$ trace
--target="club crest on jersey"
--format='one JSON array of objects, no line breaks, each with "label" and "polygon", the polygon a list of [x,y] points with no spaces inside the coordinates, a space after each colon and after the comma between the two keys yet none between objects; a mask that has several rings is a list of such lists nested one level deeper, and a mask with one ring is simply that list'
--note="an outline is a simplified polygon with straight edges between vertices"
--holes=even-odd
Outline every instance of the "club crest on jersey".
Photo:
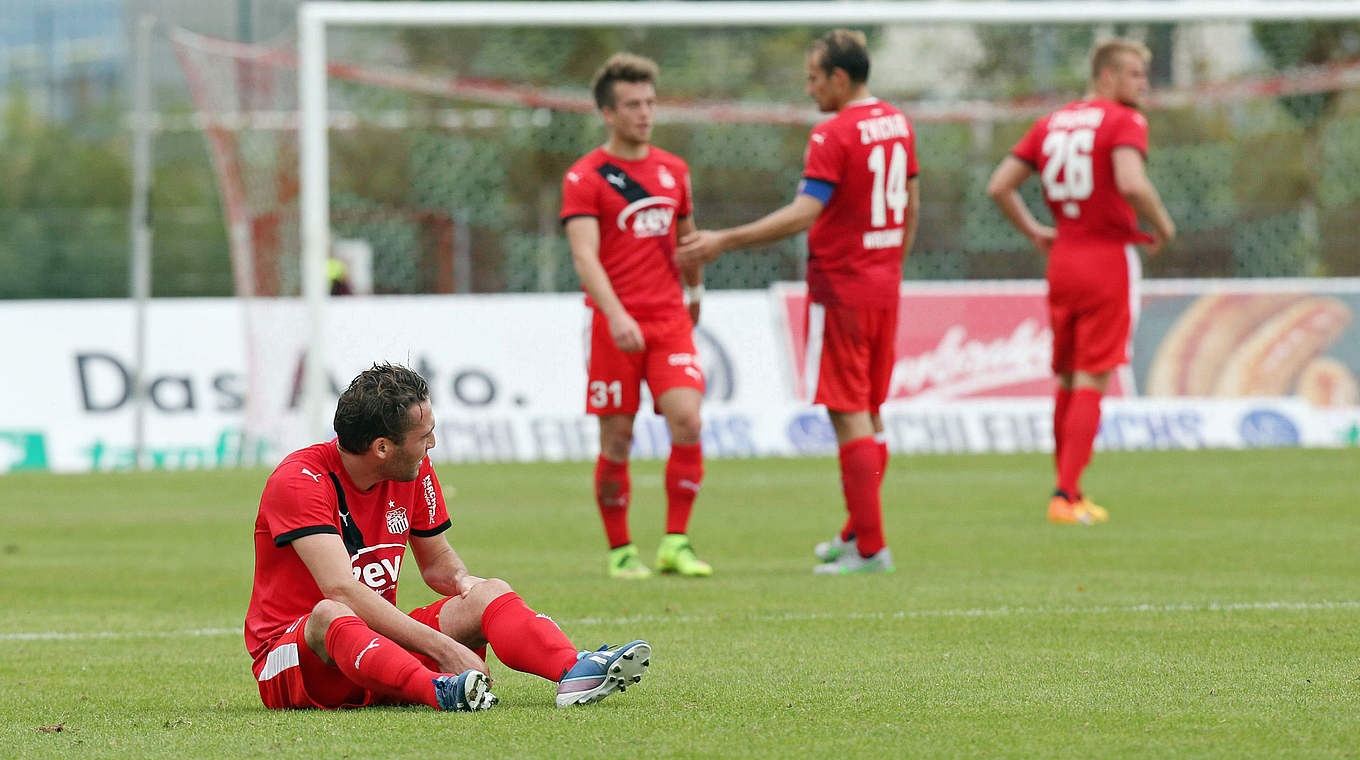
[{"label": "club crest on jersey", "polygon": [[649,196],[630,203],[617,216],[617,225],[620,230],[631,230],[636,238],[660,237],[669,233],[673,222],[678,201],[672,198],[661,196]]},{"label": "club crest on jersey", "polygon": [[396,507],[386,512],[386,523],[389,533],[398,534],[404,533],[409,530],[409,523],[406,511],[404,507],[397,507],[393,501],[389,501],[389,507]]},{"label": "club crest on jersey", "polygon": [[659,182],[663,188],[672,189],[676,187],[676,182],[672,174],[663,165],[658,167],[657,176]]}]

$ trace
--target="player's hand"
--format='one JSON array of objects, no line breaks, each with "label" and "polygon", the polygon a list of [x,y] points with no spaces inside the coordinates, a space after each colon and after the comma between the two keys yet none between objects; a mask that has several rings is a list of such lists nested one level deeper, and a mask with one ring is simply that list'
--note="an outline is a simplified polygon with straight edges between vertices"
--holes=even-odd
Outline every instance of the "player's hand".
[{"label": "player's hand", "polygon": [[700,230],[681,238],[675,256],[677,264],[682,267],[709,263],[716,259],[723,251],[721,237],[717,232]]},{"label": "player's hand", "polygon": [[1038,225],[1029,235],[1030,240],[1037,250],[1046,256],[1050,253],[1053,244],[1056,239],[1056,229],[1045,225]]},{"label": "player's hand", "polygon": [[441,673],[460,674],[469,669],[476,670],[490,677],[490,672],[486,662],[467,647],[451,639],[447,639],[449,646],[435,658]]},{"label": "player's hand", "polygon": [[479,577],[468,574],[457,580],[459,596],[465,598],[472,589],[477,585],[483,582],[484,578]]},{"label": "player's hand", "polygon": [[697,325],[699,323],[700,309],[700,301],[692,301],[687,307],[693,325]]},{"label": "player's hand", "polygon": [[1153,241],[1145,246],[1149,255],[1155,255],[1161,252],[1162,249],[1176,237],[1176,231],[1173,223],[1167,230],[1155,230],[1152,234]]},{"label": "player's hand", "polygon": [[623,313],[615,317],[609,319],[609,325],[611,336],[619,349],[627,353],[641,352],[645,347],[643,335],[639,325],[630,315]]}]

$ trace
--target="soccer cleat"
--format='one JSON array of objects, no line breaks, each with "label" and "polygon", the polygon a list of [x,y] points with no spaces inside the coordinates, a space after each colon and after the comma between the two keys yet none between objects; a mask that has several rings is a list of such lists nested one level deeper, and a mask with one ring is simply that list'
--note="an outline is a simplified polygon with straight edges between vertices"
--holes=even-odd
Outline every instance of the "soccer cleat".
[{"label": "soccer cleat", "polygon": [[707,577],[712,575],[712,569],[709,564],[698,559],[694,552],[687,536],[682,534],[667,534],[663,537],[657,553],[656,564],[658,570],[663,573],[672,573],[689,577]]},{"label": "soccer cleat", "polygon": [[442,675],[433,679],[437,701],[441,710],[450,711],[480,711],[489,709],[497,703],[498,699],[489,690],[489,681],[484,673],[470,669],[459,675]]},{"label": "soccer cleat", "polygon": [[825,575],[836,575],[870,573],[893,573],[895,569],[890,550],[885,546],[878,552],[867,558],[861,557],[857,551],[848,551],[834,560],[813,567],[814,574]]},{"label": "soccer cleat", "polygon": [[1094,522],[1092,515],[1078,502],[1071,502],[1063,492],[1055,492],[1050,501],[1047,516],[1049,522],[1057,524],[1072,524],[1089,525]]},{"label": "soccer cleat", "polygon": [[614,578],[636,580],[649,578],[652,574],[651,570],[641,563],[638,550],[632,543],[611,550],[609,557],[609,575]]},{"label": "soccer cleat", "polygon": [[1108,522],[1109,518],[1108,511],[1104,508],[1091,502],[1084,496],[1077,502],[1076,507],[1086,512],[1092,523],[1103,523]]},{"label": "soccer cleat", "polygon": [[559,680],[555,704],[559,707],[598,702],[616,691],[623,692],[628,686],[639,682],[650,664],[651,647],[646,641],[636,640],[616,649],[603,646],[599,650],[578,652],[577,661]]},{"label": "soccer cleat", "polygon": [[831,562],[846,553],[855,550],[856,546],[854,533],[848,540],[842,539],[838,533],[831,540],[815,544],[814,553],[822,562]]}]

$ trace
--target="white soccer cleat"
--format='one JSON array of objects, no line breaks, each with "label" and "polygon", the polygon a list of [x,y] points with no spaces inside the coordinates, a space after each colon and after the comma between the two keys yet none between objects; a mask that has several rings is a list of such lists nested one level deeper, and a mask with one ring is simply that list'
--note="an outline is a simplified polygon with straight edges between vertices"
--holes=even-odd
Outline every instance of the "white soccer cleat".
[{"label": "white soccer cleat", "polygon": [[857,551],[852,550],[844,553],[836,559],[814,567],[812,572],[819,575],[836,575],[870,573],[893,573],[895,569],[889,548],[884,547],[877,553],[867,558],[861,557]]}]

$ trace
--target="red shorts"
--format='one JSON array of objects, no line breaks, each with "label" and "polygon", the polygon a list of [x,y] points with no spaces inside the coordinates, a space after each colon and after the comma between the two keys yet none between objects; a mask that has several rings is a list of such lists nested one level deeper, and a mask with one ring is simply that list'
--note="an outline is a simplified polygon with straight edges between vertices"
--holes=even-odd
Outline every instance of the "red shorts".
[{"label": "red shorts", "polygon": [[1087,244],[1080,254],[1088,265],[1068,267],[1050,266],[1049,277],[1048,307],[1053,336],[1052,370],[1059,375],[1079,371],[1093,373],[1108,372],[1129,361],[1131,354],[1131,338],[1138,314],[1141,266],[1136,249],[1125,244]]},{"label": "red shorts", "polygon": [[625,353],[617,347],[610,333],[607,319],[598,310],[592,310],[592,315],[587,357],[587,374],[586,413],[595,415],[636,414],[640,404],[640,382],[645,380],[654,400],[670,389],[680,387],[693,388],[702,393],[706,387],[692,335],[693,325],[687,313],[660,321],[639,321],[645,344],[644,350],[636,353]]},{"label": "red shorts", "polygon": [[804,374],[812,403],[824,405],[830,410],[841,412],[868,411],[875,415],[886,398],[893,369],[897,312],[897,308],[866,308],[838,305],[826,305],[809,301]]},{"label": "red shorts", "polygon": [[[296,709],[300,708],[345,709],[380,704],[401,704],[401,700],[363,688],[348,679],[338,667],[324,663],[306,644],[303,633],[310,613],[301,617],[265,647],[253,666],[263,704],[269,709]],[[438,620],[439,612],[450,597],[445,597],[432,604],[412,611],[409,616],[439,631]],[[441,670],[436,662],[423,654],[412,652],[425,668],[436,671]]]}]

